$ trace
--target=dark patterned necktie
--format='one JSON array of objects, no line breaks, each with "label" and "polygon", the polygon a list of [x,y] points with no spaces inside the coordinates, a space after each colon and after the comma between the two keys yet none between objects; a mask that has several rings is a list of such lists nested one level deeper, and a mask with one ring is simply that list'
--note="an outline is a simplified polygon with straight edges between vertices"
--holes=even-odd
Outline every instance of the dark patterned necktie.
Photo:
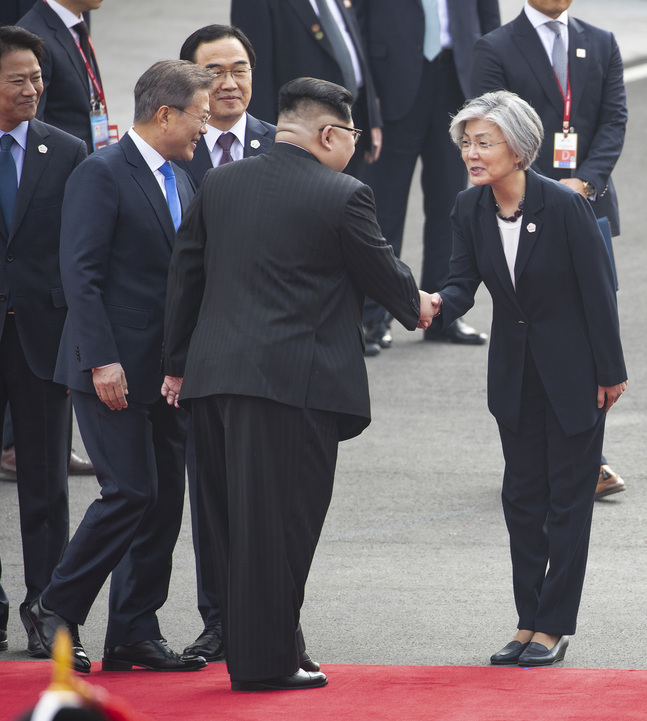
[{"label": "dark patterned necktie", "polygon": [[236,136],[231,131],[220,135],[216,142],[222,149],[222,155],[218,166],[233,162],[234,160],[231,154],[231,148]]}]

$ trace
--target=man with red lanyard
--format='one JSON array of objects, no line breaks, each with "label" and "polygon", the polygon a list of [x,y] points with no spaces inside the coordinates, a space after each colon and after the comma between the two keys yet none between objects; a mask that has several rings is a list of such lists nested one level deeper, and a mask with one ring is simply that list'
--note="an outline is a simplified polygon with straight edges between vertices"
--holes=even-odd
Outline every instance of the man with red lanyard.
[{"label": "man with red lanyard", "polygon": [[17,24],[38,35],[46,44],[41,66],[44,84],[44,91],[39,104],[37,117],[86,141],[89,153],[110,143],[110,138],[106,102],[94,49],[82,13],[99,8],[103,0],[37,0],[32,8]]},{"label": "man with red lanyard", "polygon": [[[546,134],[534,169],[572,188],[590,201],[611,253],[611,237],[620,234],[618,202],[611,174],[623,148],[627,118],[626,94],[623,79],[623,63],[614,34],[574,18],[567,12],[573,0],[527,0],[521,13],[516,19],[479,39],[473,48],[472,96],[493,90],[505,89],[516,93],[533,106],[541,118]],[[625,490],[625,483],[607,464],[603,456],[596,494],[598,498]]]}]

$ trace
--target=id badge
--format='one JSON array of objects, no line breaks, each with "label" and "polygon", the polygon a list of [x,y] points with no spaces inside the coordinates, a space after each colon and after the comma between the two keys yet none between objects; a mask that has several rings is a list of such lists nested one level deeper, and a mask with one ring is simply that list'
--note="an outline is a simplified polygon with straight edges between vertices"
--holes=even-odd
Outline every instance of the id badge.
[{"label": "id badge", "polygon": [[569,133],[555,132],[554,157],[553,168],[572,169],[577,168],[577,133]]},{"label": "id badge", "polygon": [[103,110],[95,110],[90,112],[90,119],[93,145],[93,149],[96,151],[100,148],[108,146],[110,141],[108,118],[107,113]]}]

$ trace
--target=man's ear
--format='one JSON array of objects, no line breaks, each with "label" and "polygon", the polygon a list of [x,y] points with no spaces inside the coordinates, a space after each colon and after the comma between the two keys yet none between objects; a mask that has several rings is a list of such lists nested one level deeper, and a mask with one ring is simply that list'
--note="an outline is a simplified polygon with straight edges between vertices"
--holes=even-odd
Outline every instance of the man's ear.
[{"label": "man's ear", "polygon": [[319,141],[322,147],[327,150],[332,150],[332,131],[333,129],[331,125],[326,125],[319,133],[320,136]]},{"label": "man's ear", "polygon": [[170,110],[170,106],[162,105],[157,111],[155,116],[159,126],[165,131],[168,129],[168,125]]}]

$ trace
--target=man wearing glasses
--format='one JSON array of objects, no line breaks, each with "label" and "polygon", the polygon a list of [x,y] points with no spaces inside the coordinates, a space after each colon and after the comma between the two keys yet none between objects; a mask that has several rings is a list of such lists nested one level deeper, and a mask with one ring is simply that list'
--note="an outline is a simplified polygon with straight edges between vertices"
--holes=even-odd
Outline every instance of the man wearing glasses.
[{"label": "man wearing glasses", "polygon": [[104,671],[129,670],[135,665],[157,671],[192,671],[206,666],[204,657],[179,655],[170,649],[162,637],[156,613],[167,599],[173,549],[180,529],[185,485],[185,418],[167,405],[159,393],[166,277],[176,230],[193,194],[188,176],[170,163],[171,159],[190,160],[208,119],[212,74],[190,63],[177,60],[155,63],[136,83],[134,125],[118,143],[97,151],[70,176],[63,201],[60,260],[62,281],[69,310],[62,335],[54,380],[70,388],[81,434],[101,487],[101,497],[91,504],[42,595],[27,607],[22,621],[35,632],[44,655],[51,656],[56,628],[64,625],[72,633],[74,670],[89,673],[91,664],[80,642],[77,624],[83,624],[101,587],[112,571],[108,623],[103,660]]}]

